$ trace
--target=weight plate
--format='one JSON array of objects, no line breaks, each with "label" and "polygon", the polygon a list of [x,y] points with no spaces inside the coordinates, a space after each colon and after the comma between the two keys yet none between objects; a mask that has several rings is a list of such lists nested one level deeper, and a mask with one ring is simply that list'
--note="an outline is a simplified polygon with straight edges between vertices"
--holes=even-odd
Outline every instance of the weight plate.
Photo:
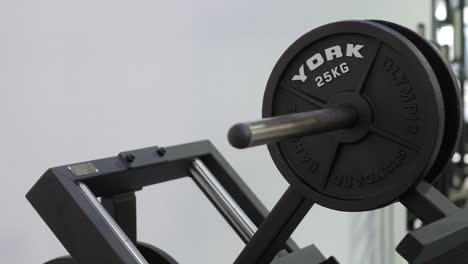
[{"label": "weight plate", "polygon": [[138,242],[137,247],[140,252],[143,256],[148,262],[150,264],[178,264],[178,262],[168,254],[162,250],[156,247],[146,243],[140,242]]},{"label": "weight plate", "polygon": [[436,159],[442,140],[444,128],[444,103],[437,78],[428,61],[415,45],[398,32],[380,24],[368,21],[345,21],[326,25],[313,30],[302,37],[286,50],[274,68],[267,84],[263,105],[263,118],[341,105],[349,105],[355,108],[360,117],[358,123],[351,129],[304,137],[269,145],[268,149],[277,167],[291,185],[322,206],[345,211],[358,211],[374,209],[390,204],[426,175]]},{"label": "weight plate", "polygon": [[[178,262],[168,254],[162,250],[156,247],[146,243],[138,242],[137,247],[138,250],[149,264],[178,264]],[[44,264],[78,264],[70,255],[65,257],[61,257],[47,262]]]},{"label": "weight plate", "polygon": [[66,257],[61,257],[47,262],[43,264],[79,264],[76,261],[69,256],[64,256]]},{"label": "weight plate", "polygon": [[374,21],[391,28],[399,32],[411,41],[424,55],[432,67],[441,86],[441,90],[443,98],[445,111],[445,128],[441,146],[435,162],[425,178],[429,182],[436,180],[442,173],[450,162],[455,150],[459,138],[461,134],[462,123],[461,106],[461,100],[459,83],[451,68],[442,57],[436,48],[417,33],[402,26],[386,21]]}]

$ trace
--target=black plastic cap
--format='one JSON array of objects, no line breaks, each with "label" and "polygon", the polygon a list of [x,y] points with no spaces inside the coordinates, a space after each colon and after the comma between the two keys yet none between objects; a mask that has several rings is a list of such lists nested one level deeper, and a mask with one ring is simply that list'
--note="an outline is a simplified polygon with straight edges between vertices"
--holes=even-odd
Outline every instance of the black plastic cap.
[{"label": "black plastic cap", "polygon": [[238,123],[231,127],[228,133],[228,140],[231,145],[236,148],[241,149],[249,147],[249,146],[251,142],[252,135],[250,130],[248,126],[247,125],[242,123]]}]

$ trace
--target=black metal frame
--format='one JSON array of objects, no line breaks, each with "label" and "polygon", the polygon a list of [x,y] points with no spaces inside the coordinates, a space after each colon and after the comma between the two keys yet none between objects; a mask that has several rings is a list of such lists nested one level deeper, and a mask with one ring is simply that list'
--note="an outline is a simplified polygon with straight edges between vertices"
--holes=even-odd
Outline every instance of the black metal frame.
[{"label": "black metal frame", "polygon": [[[268,213],[266,209],[214,146],[208,140],[165,148],[153,147],[124,152],[115,157],[101,159],[70,165],[55,167],[48,170],[44,174],[27,194],[26,197],[68,251],[78,263],[121,264],[130,264],[137,263],[132,255],[119,238],[111,229],[102,216],[97,213],[95,208],[79,187],[79,183],[84,183],[96,197],[101,197],[101,203],[119,225],[125,232],[131,242],[136,243],[136,205],[134,192],[140,190],[146,186],[190,176],[188,166],[196,158],[202,160],[212,173],[240,207],[257,227],[263,223]],[[277,245],[275,254],[283,248],[288,254],[299,249],[295,243],[289,239],[285,244]],[[244,242],[248,242],[232,224],[228,221]],[[312,246],[319,258],[325,260],[318,250]],[[227,221],[226,215],[211,201]]]},{"label": "black metal frame", "polygon": [[[425,226],[408,233],[398,246],[396,251],[410,263],[468,263],[468,209],[460,209],[428,182],[423,181],[400,198],[400,202],[424,222]],[[292,187],[289,187],[262,225],[241,253],[234,263],[239,264],[266,264],[270,262],[276,253],[293,232],[313,205],[313,201],[308,200]]]},{"label": "black metal frame", "polygon": [[468,259],[468,209],[463,209],[459,208],[436,188],[429,183],[423,181],[412,190],[400,198],[400,202],[418,217],[426,225],[408,233],[400,243],[397,248],[398,253],[411,263],[467,263]]},{"label": "black metal frame", "polygon": [[[153,147],[120,153],[117,157],[102,159],[66,166],[61,166],[49,169],[39,180],[27,194],[28,199],[74,259],[59,259],[48,263],[60,263],[133,264],[138,263],[125,244],[111,228],[80,187],[83,182],[97,197],[101,197],[101,204],[125,233],[133,245],[142,246],[136,239],[136,200],[134,192],[140,190],[145,186],[190,176],[189,167],[195,158],[203,162],[254,224],[259,228],[250,240],[246,239],[212,199],[211,201],[236,232],[247,244],[234,263],[239,264],[269,264],[283,248],[283,256],[274,260],[274,263],[311,263],[312,259],[317,259],[319,263],[338,263],[332,258],[326,260],[323,256],[313,245],[300,250],[289,237],[313,205],[313,201],[307,199],[290,186],[270,213],[266,209],[210,142],[204,141],[166,148]],[[459,263],[468,259],[468,226],[465,221],[468,217],[468,209],[462,210],[457,207],[429,183],[423,182],[401,198],[401,202],[427,225],[409,233],[398,246],[397,251],[411,263]],[[148,250],[164,256],[165,252],[160,252],[155,247]]]},{"label": "black metal frame", "polygon": [[[206,191],[205,194],[247,245],[234,263],[239,264],[298,263],[337,263],[333,257],[326,260],[314,245],[301,249],[289,238],[315,202],[304,197],[299,191],[290,186],[270,213],[266,209],[233,169],[209,141],[203,141],[166,148],[153,147],[124,152],[115,157],[56,167],[48,170],[26,195],[28,199],[73,258],[55,260],[49,263],[66,264],[70,263],[105,264],[140,264],[128,242],[144,256],[143,249],[166,260],[147,263],[177,263],[156,248],[137,242],[136,219],[136,199],[134,193],[146,186],[186,177],[194,176],[189,170],[196,159],[202,161],[217,180],[258,229],[251,239],[246,238]],[[446,261],[443,263],[459,263],[467,259],[468,237],[468,210],[459,209],[429,183],[423,182],[401,198],[401,202],[419,217],[427,225],[408,234],[398,246],[397,251],[411,263],[423,263],[419,261]],[[102,206],[128,238],[121,239],[93,202]],[[91,201],[86,191],[93,192]],[[97,202],[96,197],[101,197],[101,203]]]}]

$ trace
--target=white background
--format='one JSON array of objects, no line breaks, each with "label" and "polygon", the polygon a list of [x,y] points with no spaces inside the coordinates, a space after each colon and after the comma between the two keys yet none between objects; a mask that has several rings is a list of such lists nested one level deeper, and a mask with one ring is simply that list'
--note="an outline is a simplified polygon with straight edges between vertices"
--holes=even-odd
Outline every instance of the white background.
[{"label": "white background", "polygon": [[[23,196],[48,167],[116,155],[120,151],[156,145],[171,145],[209,138],[269,209],[274,205],[287,186],[263,147],[242,151],[229,147],[225,135],[230,125],[238,121],[260,118],[263,89],[270,72],[277,59],[292,42],[306,32],[325,23],[337,20],[371,18],[386,19],[414,28],[417,23],[430,21],[430,0],[409,1],[344,0],[312,1],[230,1],[200,0],[196,1],[48,0],[0,0],[0,154],[1,174],[0,263],[40,263],[66,252]],[[242,243],[193,184],[188,181],[178,181],[144,189],[139,196],[139,210],[140,240],[153,243],[171,254],[182,263],[231,263],[242,248]],[[354,261],[356,237],[352,236],[352,214],[314,207],[293,237],[302,247],[314,242],[327,255],[334,255],[345,264]]]}]

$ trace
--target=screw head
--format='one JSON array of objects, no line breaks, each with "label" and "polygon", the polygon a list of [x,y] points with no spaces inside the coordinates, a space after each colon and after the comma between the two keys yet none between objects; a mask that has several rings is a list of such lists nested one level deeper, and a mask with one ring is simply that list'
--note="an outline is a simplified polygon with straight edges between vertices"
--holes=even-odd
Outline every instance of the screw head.
[{"label": "screw head", "polygon": [[160,149],[159,147],[157,151],[156,151],[159,156],[163,156],[165,155],[167,151],[164,147],[160,147]]},{"label": "screw head", "polygon": [[135,159],[136,158],[134,154],[133,153],[129,153],[125,155],[125,159],[127,162],[132,163]]}]

